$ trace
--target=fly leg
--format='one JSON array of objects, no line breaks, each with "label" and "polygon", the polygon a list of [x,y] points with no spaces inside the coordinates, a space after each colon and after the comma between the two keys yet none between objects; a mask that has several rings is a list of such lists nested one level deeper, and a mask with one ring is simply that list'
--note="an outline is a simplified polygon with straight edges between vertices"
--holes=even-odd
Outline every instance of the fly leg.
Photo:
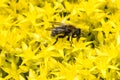
[{"label": "fly leg", "polygon": [[71,35],[70,45],[72,48],[73,41],[71,40],[73,40]]},{"label": "fly leg", "polygon": [[67,39],[67,41],[70,41],[70,45],[72,48],[72,42],[73,44],[72,40],[72,36],[68,36]]},{"label": "fly leg", "polygon": [[73,37],[71,32],[68,36],[67,40],[70,41],[70,46],[72,47],[73,42],[72,39]]},{"label": "fly leg", "polygon": [[67,41],[70,41],[70,36],[68,36]]},{"label": "fly leg", "polygon": [[66,35],[61,35],[57,37],[55,42],[52,44],[55,45],[56,44],[59,38],[64,38],[65,36]]}]

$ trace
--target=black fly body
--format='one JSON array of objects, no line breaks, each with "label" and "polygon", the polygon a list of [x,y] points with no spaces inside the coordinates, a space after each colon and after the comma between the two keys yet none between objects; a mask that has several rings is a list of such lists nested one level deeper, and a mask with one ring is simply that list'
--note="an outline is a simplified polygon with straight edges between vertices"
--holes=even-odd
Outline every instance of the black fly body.
[{"label": "black fly body", "polygon": [[76,38],[78,42],[80,37],[81,31],[81,29],[80,28],[76,28],[75,26],[68,24],[61,23],[57,22],[52,22],[51,23],[59,25],[58,26],[53,28],[51,31],[51,37],[57,37],[55,42],[52,44],[55,45],[56,44],[59,38],[63,38],[67,37],[67,41],[70,41],[71,45],[72,43],[72,38]]}]

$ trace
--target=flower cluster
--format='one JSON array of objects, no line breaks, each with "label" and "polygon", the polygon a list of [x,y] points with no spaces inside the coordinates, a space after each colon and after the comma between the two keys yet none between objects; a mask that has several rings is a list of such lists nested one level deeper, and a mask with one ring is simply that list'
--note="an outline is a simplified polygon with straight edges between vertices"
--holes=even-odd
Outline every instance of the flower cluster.
[{"label": "flower cluster", "polygon": [[[120,0],[1,0],[0,3],[0,80],[120,80],[120,13],[119,15],[120,9]],[[59,39],[57,43],[54,46],[55,39],[50,36],[51,32],[46,29],[58,26],[50,23],[51,22],[60,22],[74,25],[77,28],[81,28],[81,37],[78,43],[75,38],[73,41],[72,46],[70,46],[70,42],[66,40],[66,37]]]}]

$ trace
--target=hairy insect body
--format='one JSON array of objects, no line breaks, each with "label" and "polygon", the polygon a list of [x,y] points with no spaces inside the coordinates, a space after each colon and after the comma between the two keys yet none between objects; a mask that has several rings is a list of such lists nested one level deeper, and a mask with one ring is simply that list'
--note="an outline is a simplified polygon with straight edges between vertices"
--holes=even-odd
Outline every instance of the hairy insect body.
[{"label": "hairy insect body", "polygon": [[51,33],[51,37],[56,37],[57,36],[56,40],[53,44],[53,45],[57,43],[58,39],[61,38],[67,37],[67,40],[71,42],[72,44],[72,38],[76,38],[78,42],[80,37],[81,31],[81,29],[80,28],[76,28],[75,26],[67,24],[62,24],[57,27],[53,28]]}]

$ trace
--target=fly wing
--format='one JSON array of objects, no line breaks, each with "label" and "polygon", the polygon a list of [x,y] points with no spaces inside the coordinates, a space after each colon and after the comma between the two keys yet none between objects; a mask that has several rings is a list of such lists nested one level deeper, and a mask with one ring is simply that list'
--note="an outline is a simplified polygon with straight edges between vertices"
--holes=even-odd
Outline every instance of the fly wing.
[{"label": "fly wing", "polygon": [[65,35],[66,31],[68,34],[68,29],[66,28],[66,24],[65,23],[57,22],[49,22],[53,24],[53,25],[57,25],[58,26],[51,28],[53,29],[48,29],[46,30],[51,30],[51,36],[54,37],[57,35]]},{"label": "fly wing", "polygon": [[65,31],[67,29],[65,27],[59,26],[54,28],[53,27],[52,31],[57,31],[55,32],[61,33]]},{"label": "fly wing", "polygon": [[59,22],[54,22],[50,21],[50,23],[52,23],[54,25],[67,25],[65,23]]},{"label": "fly wing", "polygon": [[65,25],[59,25],[55,27],[53,27],[55,26],[51,27],[45,29],[49,31],[56,30],[63,31],[65,29]]},{"label": "fly wing", "polygon": [[46,28],[45,30],[49,31],[53,31],[51,30],[55,27],[50,27],[52,28]]},{"label": "fly wing", "polygon": [[66,31],[65,27],[56,27],[52,29],[51,36],[53,36],[53,37],[57,35],[64,35],[64,34]]},{"label": "fly wing", "polygon": [[[59,22],[53,22],[51,21],[49,22],[53,24],[52,27],[46,29],[46,30],[51,31],[57,29],[58,30],[59,28],[61,32],[62,28],[60,28],[66,24]],[[53,26],[55,25],[60,25],[58,26]]]}]

